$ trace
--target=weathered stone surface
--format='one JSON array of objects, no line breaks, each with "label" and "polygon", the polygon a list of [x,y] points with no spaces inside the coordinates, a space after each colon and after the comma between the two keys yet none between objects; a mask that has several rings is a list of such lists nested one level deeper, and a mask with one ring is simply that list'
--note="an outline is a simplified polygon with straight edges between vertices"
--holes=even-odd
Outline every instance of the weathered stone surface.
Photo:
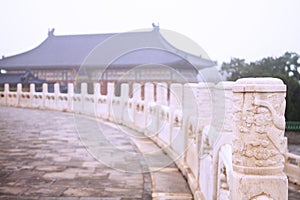
[{"label": "weathered stone surface", "polygon": [[[0,127],[5,127],[5,131],[1,132],[0,139],[0,152],[1,156],[0,169],[1,174],[0,189],[0,199],[14,199],[21,198],[35,199],[31,197],[43,197],[42,199],[53,198],[66,199],[70,197],[77,200],[81,197],[112,197],[119,200],[122,196],[130,198],[133,194],[137,197],[142,198],[144,190],[144,182],[143,175],[128,174],[116,171],[97,161],[89,154],[79,139],[75,129],[74,122],[72,114],[47,111],[1,107],[0,112]],[[124,146],[133,145],[124,142]],[[122,146],[122,142],[114,141]],[[113,188],[114,191],[110,190],[107,188]],[[114,176],[115,172],[119,176]]]},{"label": "weathered stone surface", "polygon": [[[142,134],[133,132],[129,135],[121,133],[107,125],[107,138],[122,151],[133,152],[135,156],[123,158],[118,155],[110,154],[111,166],[108,166],[94,159],[92,155],[88,153],[86,148],[82,143],[75,129],[73,114],[27,109],[23,109],[7,107],[0,107],[0,126],[1,130],[0,139],[0,199],[30,199],[87,200],[85,199],[97,200],[152,199],[152,180],[150,174],[146,172],[148,167],[142,152],[147,152],[148,148],[143,149],[143,145],[136,146],[134,138]],[[185,188],[185,191],[190,195],[187,184],[181,174],[177,171],[176,177],[171,175],[173,182],[164,182],[170,187],[180,191],[180,187]],[[121,164],[124,169],[132,167],[131,163],[139,163],[134,168],[140,167],[144,173],[133,173],[123,172],[110,167]],[[152,150],[157,151],[160,149],[150,140],[145,138],[140,140],[151,145]],[[102,151],[113,152],[110,148],[104,147],[100,145]],[[92,143],[97,146],[101,140],[97,140]],[[159,176],[155,181],[160,181]],[[94,129],[86,129],[90,132]]]},{"label": "weathered stone surface", "polygon": [[286,175],[283,173],[284,163],[284,157],[287,151],[287,142],[284,136],[285,124],[285,120],[284,116],[285,106],[286,87],[280,79],[270,78],[248,78],[238,80],[233,87],[234,123],[234,129],[235,139],[233,142],[233,171],[231,183],[232,190],[230,194],[232,199],[280,199],[285,200],[288,196],[287,189],[288,183]]}]

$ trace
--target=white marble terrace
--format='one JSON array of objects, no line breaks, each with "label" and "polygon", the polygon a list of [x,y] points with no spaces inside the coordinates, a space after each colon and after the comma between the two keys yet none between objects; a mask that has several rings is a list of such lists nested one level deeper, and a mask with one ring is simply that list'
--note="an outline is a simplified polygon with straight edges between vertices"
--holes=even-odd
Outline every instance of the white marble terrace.
[{"label": "white marble terrace", "polygon": [[[48,93],[47,84],[43,84],[43,92],[35,92],[35,85],[30,85],[30,92],[22,92],[22,85],[18,84],[16,92],[11,92],[7,83],[3,91],[0,91],[0,105],[41,109],[57,110],[84,114],[104,119],[127,126],[135,130],[142,132],[153,140],[171,156],[187,179],[195,199],[252,199],[263,199],[286,200],[288,196],[288,179],[300,186],[300,157],[287,152],[287,140],[284,135],[285,127],[285,120],[284,116],[285,106],[286,87],[281,80],[273,78],[249,78],[231,82],[221,82],[216,85],[209,83],[187,84],[172,84],[169,89],[165,83],[158,83],[155,88],[152,83],[145,84],[144,101],[141,97],[141,85],[137,83],[133,85],[133,96],[129,95],[129,87],[126,83],[121,86],[121,97],[114,96],[114,87],[113,83],[108,83],[108,94],[104,96],[100,94],[100,84],[94,84],[94,94],[87,94],[87,84],[81,84],[81,94],[75,94],[73,84],[68,84],[68,94],[59,93],[59,85],[55,84],[54,93]],[[154,89],[156,89],[156,101],[154,95]],[[168,89],[171,91],[168,100]]]}]

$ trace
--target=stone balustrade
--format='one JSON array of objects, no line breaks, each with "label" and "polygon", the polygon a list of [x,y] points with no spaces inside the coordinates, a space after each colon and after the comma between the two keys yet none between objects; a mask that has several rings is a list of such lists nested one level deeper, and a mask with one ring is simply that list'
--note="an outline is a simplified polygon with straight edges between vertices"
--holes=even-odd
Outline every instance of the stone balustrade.
[{"label": "stone balustrade", "polygon": [[285,168],[284,170],[289,179],[289,181],[298,185],[300,185],[300,156],[291,153],[287,153],[286,155],[286,159]]},{"label": "stone balustrade", "polygon": [[[285,96],[286,88],[280,79],[266,78],[254,78],[250,79],[242,79],[235,82],[222,82],[216,85],[210,83],[186,84],[172,84],[168,87],[166,83],[158,83],[155,88],[152,83],[146,83],[144,87],[144,95],[142,95],[141,84],[133,84],[132,95],[129,94],[130,89],[128,84],[121,84],[121,96],[114,96],[115,85],[109,82],[107,95],[100,95],[100,84],[94,83],[94,94],[88,94],[87,84],[81,84],[81,94],[75,94],[73,84],[68,84],[68,93],[64,94],[60,93],[58,83],[54,87],[54,93],[48,93],[47,84],[43,84],[43,92],[35,92],[35,85],[30,85],[30,92],[22,92],[22,85],[19,83],[15,92],[9,90],[9,85],[5,84],[4,91],[0,91],[0,105],[56,110],[70,112],[86,114],[121,124],[141,132],[152,139],[167,153],[174,159],[181,172],[186,176],[195,199],[287,199],[288,186],[286,174],[299,184],[299,157],[287,153],[287,143],[284,134],[284,126]],[[290,160],[296,160],[297,164],[290,162]]]}]

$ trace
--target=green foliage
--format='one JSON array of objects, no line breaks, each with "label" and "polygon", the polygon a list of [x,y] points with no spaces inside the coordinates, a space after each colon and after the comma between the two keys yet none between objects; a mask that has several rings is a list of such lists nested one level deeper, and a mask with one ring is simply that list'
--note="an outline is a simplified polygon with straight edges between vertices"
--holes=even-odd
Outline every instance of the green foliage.
[{"label": "green foliage", "polygon": [[222,66],[221,71],[223,75],[227,76],[227,80],[235,81],[240,78],[253,77],[273,77],[280,78],[287,86],[287,96],[286,98],[287,104],[285,116],[287,121],[300,121],[300,56],[296,53],[286,52],[284,55],[278,58],[269,57],[255,62],[246,63],[244,59],[233,58],[229,63],[223,63]]}]

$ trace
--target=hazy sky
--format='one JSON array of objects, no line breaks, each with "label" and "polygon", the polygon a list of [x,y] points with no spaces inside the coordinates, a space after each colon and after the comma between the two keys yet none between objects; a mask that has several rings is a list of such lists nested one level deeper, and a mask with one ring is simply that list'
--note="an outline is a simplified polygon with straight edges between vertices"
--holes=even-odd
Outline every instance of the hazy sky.
[{"label": "hazy sky", "polygon": [[244,58],[249,61],[257,60],[267,56],[279,56],[288,51],[300,53],[300,0],[177,0],[154,0],[148,1],[136,0],[39,0],[0,0],[0,55],[8,56],[30,50],[42,42],[47,36],[48,28],[55,28],[55,35],[121,32],[142,28],[151,28],[152,22],[159,23],[161,28],[171,30],[183,34],[201,46],[211,58],[220,64],[224,61],[229,61],[231,57]]}]

